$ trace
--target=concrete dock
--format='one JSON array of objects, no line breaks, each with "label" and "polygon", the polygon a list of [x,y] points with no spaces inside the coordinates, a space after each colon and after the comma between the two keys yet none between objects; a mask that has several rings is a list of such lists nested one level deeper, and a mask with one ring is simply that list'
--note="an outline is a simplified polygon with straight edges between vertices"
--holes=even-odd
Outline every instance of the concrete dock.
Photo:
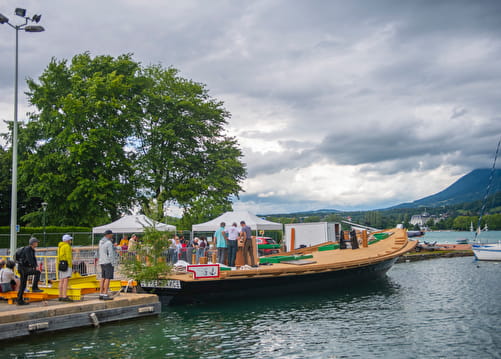
[{"label": "concrete dock", "polygon": [[96,326],[105,323],[154,315],[158,315],[161,310],[161,305],[157,295],[132,293],[119,293],[113,300],[107,301],[99,300],[97,295],[85,295],[85,300],[66,303],[55,300],[29,303],[30,305],[20,307],[15,305],[8,304],[4,301],[0,302],[0,340],[18,338],[44,332],[50,332],[73,328]]}]

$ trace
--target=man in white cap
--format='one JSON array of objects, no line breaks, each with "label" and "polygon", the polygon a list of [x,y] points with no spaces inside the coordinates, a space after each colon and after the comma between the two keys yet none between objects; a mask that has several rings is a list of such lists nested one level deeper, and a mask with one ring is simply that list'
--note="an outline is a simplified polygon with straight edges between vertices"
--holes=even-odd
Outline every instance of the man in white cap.
[{"label": "man in white cap", "polygon": [[62,235],[62,241],[59,243],[57,253],[57,259],[60,283],[59,284],[59,301],[73,302],[74,301],[67,296],[67,292],[69,281],[72,275],[72,256],[71,241],[74,239],[68,234]]},{"label": "man in white cap", "polygon": [[115,251],[112,240],[113,240],[113,232],[110,230],[106,230],[103,237],[99,243],[99,253],[98,262],[101,267],[100,292],[99,300],[113,300],[113,297],[109,296],[108,293],[110,281],[114,276]]}]

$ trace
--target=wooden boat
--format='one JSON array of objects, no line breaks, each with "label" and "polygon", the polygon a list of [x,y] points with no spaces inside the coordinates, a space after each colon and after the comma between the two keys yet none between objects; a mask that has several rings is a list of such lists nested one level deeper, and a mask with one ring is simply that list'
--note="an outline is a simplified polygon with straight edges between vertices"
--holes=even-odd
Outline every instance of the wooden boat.
[{"label": "wooden boat", "polygon": [[[362,244],[356,249],[339,249],[339,243],[329,242],[317,246],[299,249],[276,256],[261,257],[261,265],[257,268],[233,270],[222,270],[218,264],[208,265],[193,265],[187,267],[188,273],[170,274],[157,281],[142,282],[141,286],[144,290],[158,294],[163,304],[178,304],[203,302],[223,298],[252,297],[259,296],[268,297],[272,295],[297,292],[305,292],[342,286],[374,280],[384,276],[395,262],[397,258],[415,247],[417,241],[409,241],[405,229],[391,229],[361,239]],[[264,262],[273,262],[265,266]]]}]

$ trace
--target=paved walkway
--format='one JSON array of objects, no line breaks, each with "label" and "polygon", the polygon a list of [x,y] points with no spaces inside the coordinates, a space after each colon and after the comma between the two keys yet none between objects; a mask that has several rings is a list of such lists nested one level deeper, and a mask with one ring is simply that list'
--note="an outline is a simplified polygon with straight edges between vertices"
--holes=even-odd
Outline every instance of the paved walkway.
[{"label": "paved walkway", "polygon": [[[42,301],[30,302],[30,304],[25,306],[19,306],[15,304],[8,304],[6,300],[0,299],[0,312],[4,312],[22,309],[27,308],[25,309],[32,308],[43,308],[43,307],[59,305],[64,304],[72,304],[67,302],[62,302],[57,299],[51,299],[46,301]],[[87,294],[83,296],[83,300],[72,302],[75,303],[81,303],[88,302],[94,300],[98,300],[99,293],[94,293],[92,294]],[[1,317],[0,322],[1,324]]]}]

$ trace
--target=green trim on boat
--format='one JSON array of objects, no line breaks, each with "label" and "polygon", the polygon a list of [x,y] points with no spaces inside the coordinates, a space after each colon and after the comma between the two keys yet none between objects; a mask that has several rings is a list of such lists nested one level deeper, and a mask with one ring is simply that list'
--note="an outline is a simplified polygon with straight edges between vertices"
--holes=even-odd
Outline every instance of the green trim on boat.
[{"label": "green trim on boat", "polygon": [[260,258],[260,263],[279,263],[283,261],[288,261],[297,260],[308,259],[313,258],[313,255],[304,255],[296,256],[293,255],[289,256],[280,256],[266,257]]},{"label": "green trim on boat", "polygon": [[318,251],[325,251],[339,249],[340,247],[340,245],[338,244],[329,244],[331,245],[326,245],[318,248]]},{"label": "green trim on boat", "polygon": [[281,245],[279,244],[259,244],[258,247],[258,249],[280,249]]}]

